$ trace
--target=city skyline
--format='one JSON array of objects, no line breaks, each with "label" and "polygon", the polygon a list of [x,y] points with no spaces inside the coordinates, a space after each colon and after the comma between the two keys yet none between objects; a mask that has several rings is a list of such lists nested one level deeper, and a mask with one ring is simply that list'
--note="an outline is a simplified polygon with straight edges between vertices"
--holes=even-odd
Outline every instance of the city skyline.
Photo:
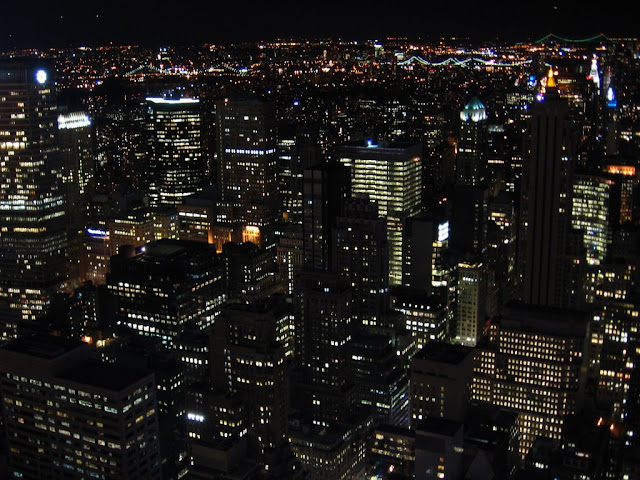
[{"label": "city skyline", "polygon": [[622,14],[626,5],[621,2],[608,2],[606,11],[599,5],[582,3],[575,0],[546,0],[532,6],[504,1],[483,4],[478,2],[432,3],[417,4],[404,0],[382,9],[332,1],[301,6],[292,2],[265,3],[250,6],[228,3],[217,6],[203,15],[204,6],[163,9],[142,2],[119,9],[105,6],[65,2],[61,4],[40,1],[6,5],[0,24],[0,51],[17,48],[38,48],[116,44],[138,44],[151,46],[252,41],[299,37],[312,38],[334,37],[352,40],[370,38],[400,37],[437,38],[441,36],[456,36],[482,40],[501,38],[517,41],[533,40],[549,33],[575,38],[602,33],[613,36],[632,35],[638,30],[631,16]]},{"label": "city skyline", "polygon": [[[395,6],[391,10],[318,4],[303,10],[290,5],[217,6],[211,17],[196,8],[162,10],[140,5],[117,12],[31,3],[34,16],[12,4],[7,18],[22,11],[32,22],[27,29],[14,17],[15,47],[0,52],[0,334],[0,478],[235,480],[640,480],[640,119],[640,38],[580,32],[597,24],[593,9],[558,1],[529,11],[503,4]],[[424,27],[449,33],[446,37],[407,38]],[[476,42],[471,35],[498,31],[504,38]],[[308,38],[331,31],[348,38]],[[296,37],[257,40],[288,33]],[[505,39],[518,27],[518,40]]]}]

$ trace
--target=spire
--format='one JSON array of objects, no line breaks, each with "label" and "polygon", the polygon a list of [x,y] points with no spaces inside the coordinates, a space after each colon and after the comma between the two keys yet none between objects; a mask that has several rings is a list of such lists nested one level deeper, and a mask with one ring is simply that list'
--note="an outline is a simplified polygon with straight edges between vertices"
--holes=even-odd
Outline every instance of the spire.
[{"label": "spire", "polygon": [[553,68],[551,67],[549,68],[547,84],[547,88],[557,88],[556,81],[555,83]]},{"label": "spire", "polygon": [[600,89],[600,79],[598,71],[597,57],[594,54],[594,56],[591,63],[591,68],[590,73],[588,79],[589,79],[595,83],[598,90]]}]

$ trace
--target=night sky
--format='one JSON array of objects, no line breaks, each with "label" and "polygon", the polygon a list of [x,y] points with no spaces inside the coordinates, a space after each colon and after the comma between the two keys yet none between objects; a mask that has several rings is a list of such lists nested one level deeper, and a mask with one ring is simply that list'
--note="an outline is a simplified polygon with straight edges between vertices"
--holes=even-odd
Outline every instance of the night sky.
[{"label": "night sky", "polygon": [[630,4],[621,0],[593,3],[575,0],[546,0],[538,2],[517,0],[480,2],[444,0],[440,2],[396,0],[385,2],[386,8],[376,7],[373,2],[349,1],[249,2],[237,0],[225,4],[219,0],[204,2],[183,1],[171,2],[171,8],[160,7],[160,2],[132,0],[128,2],[82,2],[26,1],[20,0],[3,6],[0,15],[0,48],[97,45],[110,43],[148,45],[210,43],[295,37],[339,37],[345,39],[367,39],[401,36],[429,38],[456,35],[489,40],[497,37],[515,41],[535,39],[551,32],[572,38],[581,38],[601,33],[609,35],[638,35],[637,19],[628,10]]}]

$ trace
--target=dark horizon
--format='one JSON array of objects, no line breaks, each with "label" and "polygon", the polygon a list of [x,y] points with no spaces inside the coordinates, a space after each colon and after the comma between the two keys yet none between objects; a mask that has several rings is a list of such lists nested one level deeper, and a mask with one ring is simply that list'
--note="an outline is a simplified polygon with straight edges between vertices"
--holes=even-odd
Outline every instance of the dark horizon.
[{"label": "dark horizon", "polygon": [[637,28],[631,15],[625,15],[622,2],[609,3],[610,16],[598,6],[585,5],[575,0],[542,2],[529,9],[505,1],[493,2],[488,5],[470,2],[418,6],[406,1],[395,2],[393,9],[378,10],[343,4],[333,1],[301,7],[291,2],[258,5],[234,4],[216,5],[213,12],[175,8],[170,11],[156,9],[143,2],[120,9],[97,8],[90,5],[73,6],[66,3],[58,8],[50,3],[37,1],[26,4],[11,4],[6,6],[0,24],[0,49],[65,47],[105,45],[110,43],[152,46],[271,40],[278,38],[340,38],[346,40],[382,39],[389,37],[434,38],[445,36],[468,37],[477,41],[499,39],[514,41],[536,40],[551,32],[569,38],[586,38],[603,33],[609,36],[637,36]]}]

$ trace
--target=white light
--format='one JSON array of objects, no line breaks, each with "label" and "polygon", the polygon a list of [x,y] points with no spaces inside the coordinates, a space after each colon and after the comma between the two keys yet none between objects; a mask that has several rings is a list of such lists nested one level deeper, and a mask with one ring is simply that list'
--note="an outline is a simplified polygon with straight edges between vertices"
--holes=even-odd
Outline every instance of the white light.
[{"label": "white light", "polygon": [[438,225],[438,242],[442,242],[448,239],[449,237],[449,223],[448,221]]},{"label": "white light", "polygon": [[160,97],[146,97],[146,101],[158,104],[188,104],[199,103],[199,99],[190,98],[168,99]]},{"label": "white light", "polygon": [[46,82],[47,78],[47,73],[43,70],[41,69],[36,72],[36,79],[38,83],[43,84]]},{"label": "white light", "polygon": [[58,120],[58,128],[62,130],[67,129],[83,128],[91,125],[91,121],[88,115],[83,113],[72,113],[68,114],[63,114],[59,115]]}]

